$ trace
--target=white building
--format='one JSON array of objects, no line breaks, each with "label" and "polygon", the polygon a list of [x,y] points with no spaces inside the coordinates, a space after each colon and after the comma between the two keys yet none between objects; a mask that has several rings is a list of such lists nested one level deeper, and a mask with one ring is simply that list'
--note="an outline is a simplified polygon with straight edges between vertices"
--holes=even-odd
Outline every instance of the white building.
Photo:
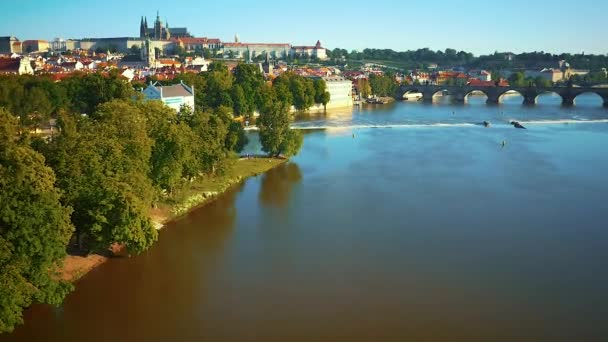
[{"label": "white building", "polygon": [[480,80],[481,81],[486,81],[484,82],[492,81],[492,73],[485,70],[480,70],[480,71],[473,73],[471,76]]},{"label": "white building", "polygon": [[352,86],[352,81],[340,76],[332,76],[328,77],[321,77],[326,83],[326,88],[330,95],[330,100],[326,107],[327,109],[349,107],[353,107]]},{"label": "white building", "polygon": [[291,53],[292,57],[299,58],[316,58],[320,60],[327,60],[327,53],[325,48],[323,48],[320,41],[317,41],[316,46],[292,46]]},{"label": "white building", "polygon": [[179,111],[184,104],[194,110],[195,106],[194,97],[194,86],[190,87],[183,83],[169,86],[159,86],[158,83],[151,84],[143,91],[144,99],[149,100],[161,100],[164,104],[177,111]]}]

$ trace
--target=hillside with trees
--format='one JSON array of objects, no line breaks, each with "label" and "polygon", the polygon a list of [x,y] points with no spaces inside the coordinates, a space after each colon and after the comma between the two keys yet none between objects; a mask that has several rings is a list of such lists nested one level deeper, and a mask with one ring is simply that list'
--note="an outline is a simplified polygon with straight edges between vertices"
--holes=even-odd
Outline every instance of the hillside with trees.
[{"label": "hillside with trees", "polygon": [[389,49],[365,49],[361,51],[350,51],[337,48],[327,52],[332,61],[342,61],[375,62],[383,61],[390,62],[396,62],[402,69],[425,69],[434,64],[444,67],[453,67],[460,66],[468,68],[490,69],[532,69],[555,66],[562,60],[568,61],[572,68],[599,71],[603,68],[608,67],[608,55],[571,54],[567,53],[555,54],[543,52],[534,52],[515,54],[504,52],[497,52],[488,55],[476,56],[468,52],[449,49],[433,51],[427,48],[399,52]]}]

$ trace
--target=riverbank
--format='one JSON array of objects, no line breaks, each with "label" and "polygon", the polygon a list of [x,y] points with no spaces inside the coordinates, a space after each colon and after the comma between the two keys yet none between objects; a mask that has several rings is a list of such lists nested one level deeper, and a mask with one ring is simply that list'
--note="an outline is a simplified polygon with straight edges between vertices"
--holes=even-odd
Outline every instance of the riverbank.
[{"label": "riverbank", "polygon": [[[237,160],[231,169],[225,175],[201,178],[193,182],[178,194],[161,202],[157,207],[150,210],[150,218],[157,229],[161,229],[167,223],[184,215],[191,211],[212,201],[235,185],[240,183],[250,177],[264,173],[288,160],[284,159],[270,158],[242,158]],[[85,256],[69,255],[64,259],[63,266],[59,271],[61,279],[71,282],[76,281],[95,268],[107,261],[112,257],[96,254]],[[124,255],[122,249],[113,247],[110,253],[119,256]]]}]

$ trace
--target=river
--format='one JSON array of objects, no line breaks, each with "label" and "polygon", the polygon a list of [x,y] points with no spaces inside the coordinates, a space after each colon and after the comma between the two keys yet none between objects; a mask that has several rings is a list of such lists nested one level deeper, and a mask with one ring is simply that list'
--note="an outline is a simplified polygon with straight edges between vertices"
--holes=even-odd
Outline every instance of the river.
[{"label": "river", "polygon": [[[507,98],[502,106],[486,106],[481,98],[473,98],[465,105],[404,103],[299,118],[295,126],[307,129],[302,152],[289,163],[245,182],[216,201],[165,227],[156,246],[138,257],[111,260],[81,279],[61,307],[35,306],[25,312],[26,323],[10,335],[0,335],[0,341],[298,341],[508,340],[512,341],[601,340],[608,337],[608,223],[608,157],[608,113],[598,98],[581,96],[573,108],[561,108],[558,98],[546,97],[535,107],[521,106],[521,98]],[[507,123],[515,118],[529,128],[519,131]],[[254,132],[249,152],[259,149]],[[493,123],[491,129],[478,125],[484,119]]]}]

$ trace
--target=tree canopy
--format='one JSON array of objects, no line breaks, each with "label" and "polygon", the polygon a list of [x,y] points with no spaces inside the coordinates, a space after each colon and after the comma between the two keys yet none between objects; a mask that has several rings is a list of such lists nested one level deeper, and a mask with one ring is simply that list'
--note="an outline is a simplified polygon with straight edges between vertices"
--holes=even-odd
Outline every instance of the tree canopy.
[{"label": "tree canopy", "polygon": [[0,257],[0,323],[0,332],[11,331],[15,325],[22,322],[21,311],[31,303],[59,304],[71,286],[59,280],[55,272],[66,254],[65,249],[73,230],[70,220],[71,209],[60,202],[60,192],[55,187],[55,175],[52,169],[46,166],[44,157],[29,146],[27,137],[19,137],[17,119],[5,110],[0,108],[0,190]]}]

